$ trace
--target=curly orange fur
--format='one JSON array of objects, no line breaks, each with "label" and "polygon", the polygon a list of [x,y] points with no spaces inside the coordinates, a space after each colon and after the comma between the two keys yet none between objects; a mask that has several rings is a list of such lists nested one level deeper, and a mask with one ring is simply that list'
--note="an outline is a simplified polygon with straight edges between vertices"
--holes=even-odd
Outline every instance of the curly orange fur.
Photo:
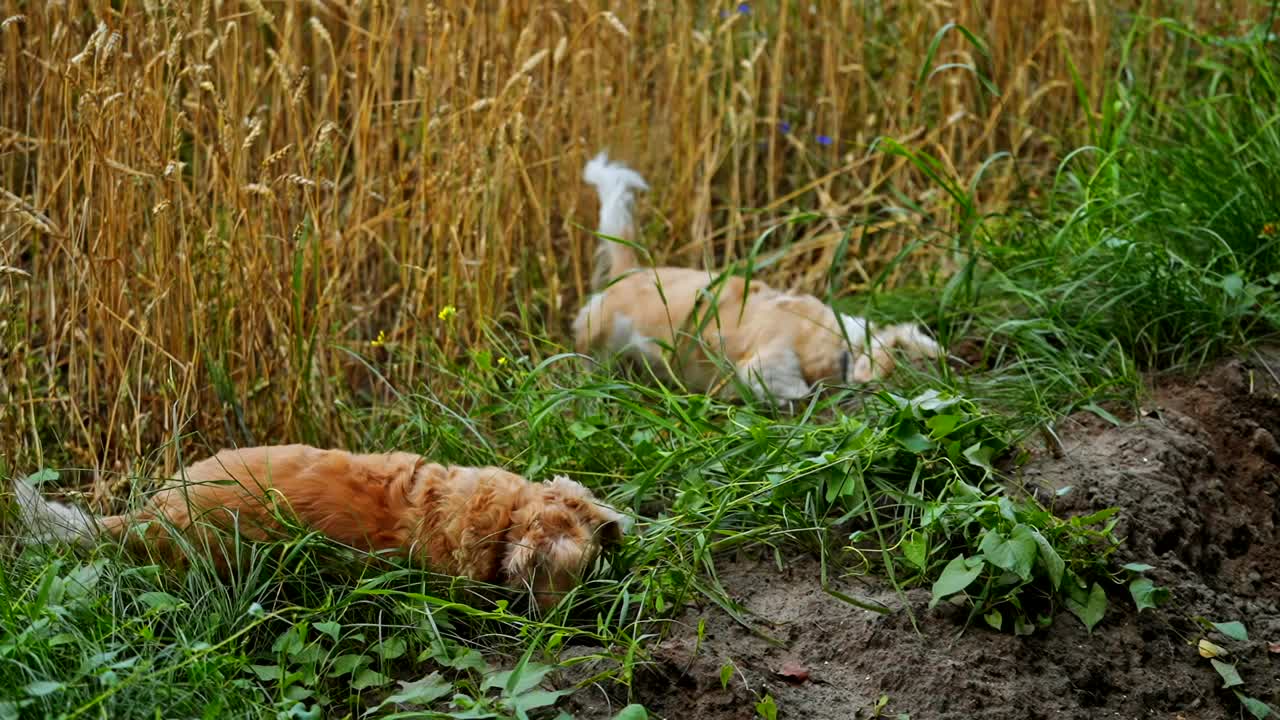
[{"label": "curly orange fur", "polygon": [[[573,587],[604,545],[620,542],[625,518],[597,500],[581,485],[561,477],[539,484],[498,468],[442,466],[410,453],[360,454],[295,445],[224,450],[183,470],[139,511],[97,519],[39,497],[29,488],[18,488],[19,502],[30,530],[61,522],[59,538],[86,540],[98,532],[155,548],[175,563],[181,558],[169,528],[175,529],[213,553],[222,568],[228,563],[216,534],[233,529],[248,540],[268,540],[283,533],[282,516],[341,543],[369,551],[391,551],[434,571],[531,589],[542,608],[554,604],[561,594]],[[156,519],[141,534],[127,532],[132,527]],[[67,518],[80,518],[68,536]]]}]

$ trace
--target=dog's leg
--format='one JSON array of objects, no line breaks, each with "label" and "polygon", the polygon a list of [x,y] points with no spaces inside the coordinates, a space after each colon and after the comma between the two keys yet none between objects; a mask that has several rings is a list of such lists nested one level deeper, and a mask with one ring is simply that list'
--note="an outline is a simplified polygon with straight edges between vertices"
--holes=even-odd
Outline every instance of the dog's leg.
[{"label": "dog's leg", "polygon": [[79,508],[45,499],[37,488],[20,479],[11,485],[16,501],[24,542],[35,544],[47,544],[57,542],[65,542],[88,545],[93,543],[98,533],[97,519]]},{"label": "dog's leg", "polygon": [[757,398],[775,401],[792,401],[801,399],[810,393],[811,385],[804,379],[799,358],[791,348],[785,345],[775,345],[762,348],[740,365],[737,370],[738,378],[751,389]]},{"label": "dog's leg", "polygon": [[589,355],[594,348],[600,344],[600,339],[604,334],[606,319],[603,312],[604,293],[597,293],[580,309],[573,323],[573,329],[576,353],[583,355]]}]

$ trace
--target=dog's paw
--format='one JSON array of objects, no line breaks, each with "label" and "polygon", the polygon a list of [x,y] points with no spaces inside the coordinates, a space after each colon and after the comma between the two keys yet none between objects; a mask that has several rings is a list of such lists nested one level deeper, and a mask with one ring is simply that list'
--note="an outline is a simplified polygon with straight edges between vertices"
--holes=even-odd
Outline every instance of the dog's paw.
[{"label": "dog's paw", "polygon": [[884,347],[875,347],[872,352],[860,354],[854,362],[850,372],[850,378],[854,383],[864,384],[883,379],[893,372],[895,365],[893,357]]},{"label": "dog's paw", "polygon": [[744,364],[738,371],[739,378],[746,384],[758,399],[771,401],[777,403],[784,403],[804,398],[811,392],[812,386],[804,378],[798,356],[789,347],[780,349],[769,349],[759,352]]}]

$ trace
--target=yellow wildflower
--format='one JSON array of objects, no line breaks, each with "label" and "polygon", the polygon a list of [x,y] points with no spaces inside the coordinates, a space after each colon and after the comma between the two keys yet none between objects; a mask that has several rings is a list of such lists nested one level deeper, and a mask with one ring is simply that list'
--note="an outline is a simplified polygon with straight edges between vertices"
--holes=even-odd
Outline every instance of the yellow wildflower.
[{"label": "yellow wildflower", "polygon": [[442,321],[446,321],[453,317],[457,313],[457,309],[451,305],[447,305],[439,311],[438,318]]},{"label": "yellow wildflower", "polygon": [[372,347],[381,347],[385,345],[387,338],[384,330],[380,330],[376,339],[369,342]]}]

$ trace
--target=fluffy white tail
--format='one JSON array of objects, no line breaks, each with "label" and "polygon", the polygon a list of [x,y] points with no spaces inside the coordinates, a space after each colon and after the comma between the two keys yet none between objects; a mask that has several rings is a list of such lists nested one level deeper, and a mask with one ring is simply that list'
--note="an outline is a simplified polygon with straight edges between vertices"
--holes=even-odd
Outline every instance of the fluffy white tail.
[{"label": "fluffy white tail", "polygon": [[15,495],[24,542],[39,544],[57,542],[88,544],[94,540],[99,530],[93,517],[82,510],[60,503],[50,501],[43,497],[37,488],[20,479],[14,482],[12,487]]},{"label": "fluffy white tail", "polygon": [[[648,190],[648,186],[641,175],[620,162],[610,162],[606,152],[602,152],[585,164],[583,179],[596,188],[600,201],[600,214],[598,234],[634,243],[637,235],[632,214],[633,190]],[[593,279],[593,287],[598,290],[609,282],[638,265],[637,255],[633,247],[601,238],[597,254],[597,264]]]}]

